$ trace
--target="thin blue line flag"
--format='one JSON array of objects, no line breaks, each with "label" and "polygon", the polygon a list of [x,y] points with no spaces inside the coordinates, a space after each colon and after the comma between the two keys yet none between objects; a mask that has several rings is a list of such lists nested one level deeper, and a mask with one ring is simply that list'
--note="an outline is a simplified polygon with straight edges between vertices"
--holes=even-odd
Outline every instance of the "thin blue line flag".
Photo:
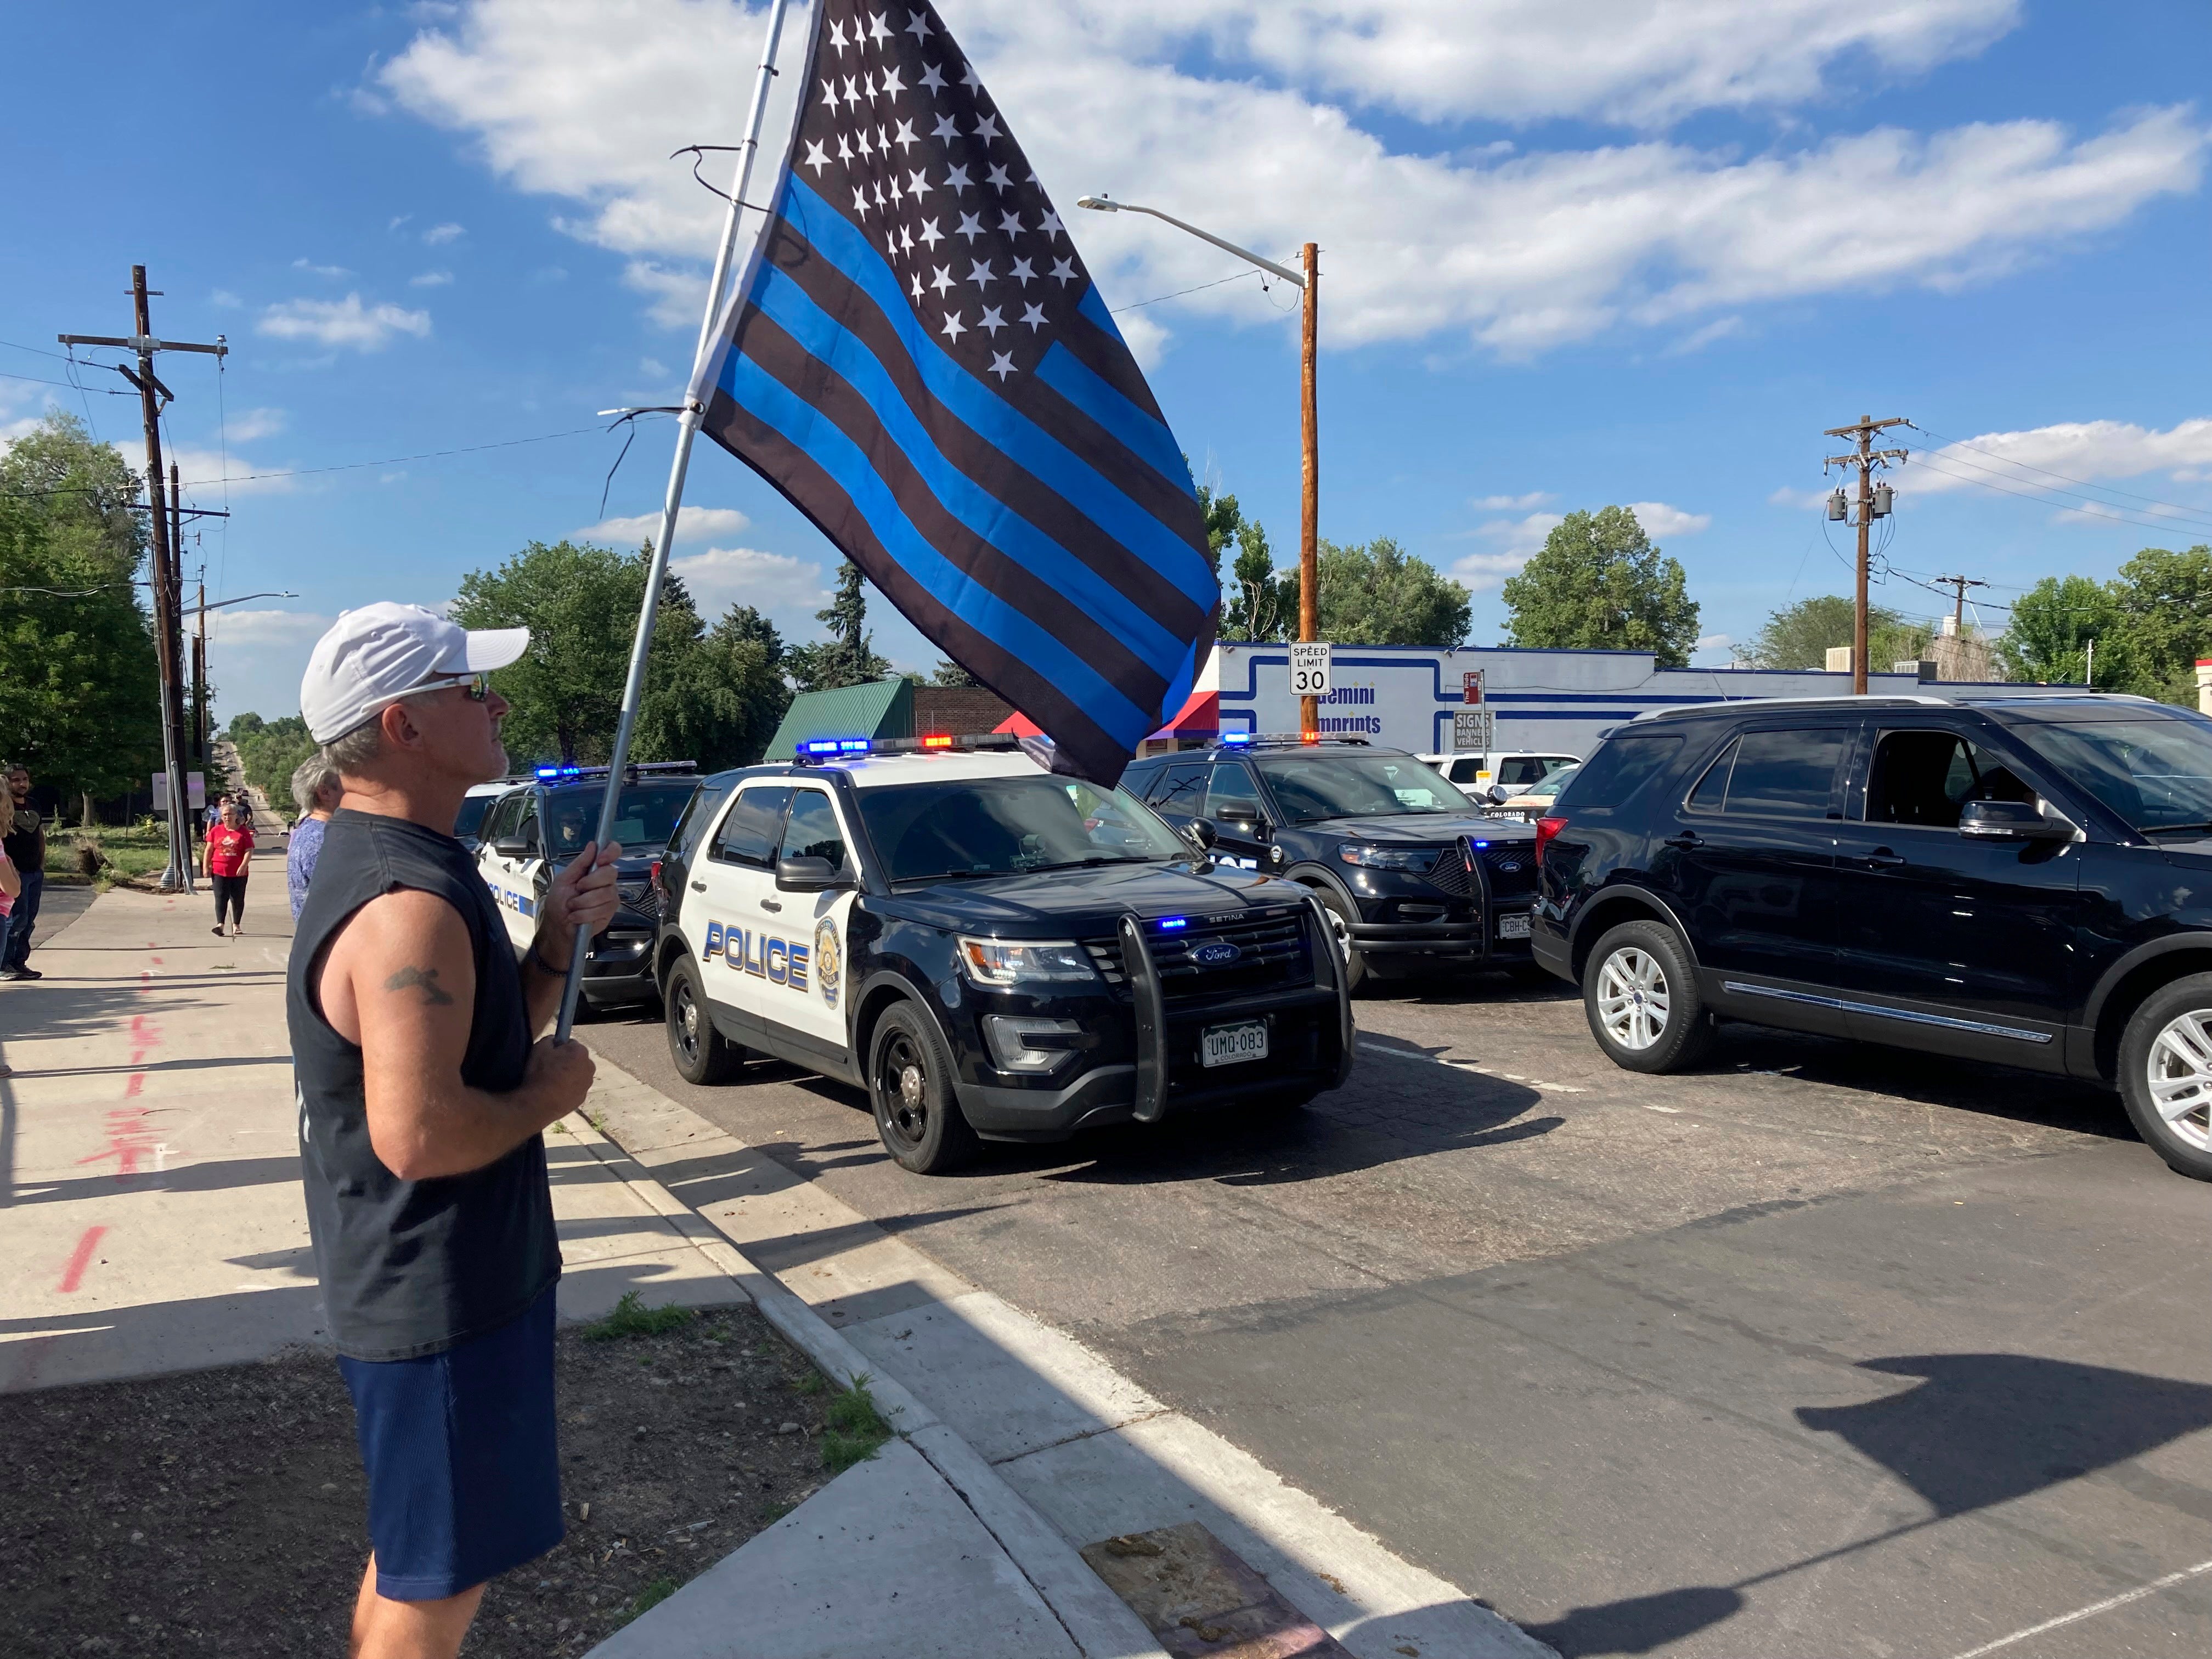
[{"label": "thin blue line flag", "polygon": [[1179,713],[1213,635],[1220,594],[1188,465],[1135,362],[1019,147],[933,7],[821,0],[807,52],[800,110],[761,237],[728,308],[710,369],[702,429],[760,473],[823,532],[946,656],[1014,705],[1054,741],[1059,769],[1111,785],[1145,738]]}]

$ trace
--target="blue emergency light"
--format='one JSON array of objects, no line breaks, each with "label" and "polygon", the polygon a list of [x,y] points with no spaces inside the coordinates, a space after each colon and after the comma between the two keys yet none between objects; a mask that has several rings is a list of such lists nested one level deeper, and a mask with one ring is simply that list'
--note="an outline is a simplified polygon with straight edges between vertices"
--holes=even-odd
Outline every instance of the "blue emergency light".
[{"label": "blue emergency light", "polygon": [[1160,929],[1164,931],[1182,929],[1187,927],[1188,919],[1182,917],[1162,919],[1158,925]]},{"label": "blue emergency light", "polygon": [[542,780],[549,780],[580,775],[584,769],[576,765],[562,766],[541,766],[536,769],[536,775]]},{"label": "blue emergency light", "polygon": [[835,755],[842,753],[867,753],[871,747],[870,740],[864,738],[829,738],[806,741],[797,745],[798,752],[809,755]]},{"label": "blue emergency light", "polygon": [[1248,732],[1224,732],[1220,735],[1219,741],[1224,745],[1239,745],[1248,744],[1250,740],[1251,734]]}]

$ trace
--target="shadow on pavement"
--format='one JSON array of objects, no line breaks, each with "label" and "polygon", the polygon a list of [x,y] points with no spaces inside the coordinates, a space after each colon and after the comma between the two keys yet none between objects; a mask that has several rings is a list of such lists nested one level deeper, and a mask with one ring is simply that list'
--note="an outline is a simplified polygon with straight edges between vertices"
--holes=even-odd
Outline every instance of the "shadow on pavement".
[{"label": "shadow on pavement", "polygon": [[1854,1406],[1797,1408],[1794,1415],[1808,1431],[1834,1434],[1920,1495],[1934,1511],[1923,1518],[1723,1586],[1696,1585],[1571,1610],[1556,1620],[1522,1627],[1567,1658],[1649,1652],[1719,1624],[1741,1609],[1747,1589],[2136,1458],[2212,1425],[2212,1386],[2031,1355],[1966,1353],[1881,1358],[1857,1362],[1868,1372],[1923,1379],[1918,1386]]}]

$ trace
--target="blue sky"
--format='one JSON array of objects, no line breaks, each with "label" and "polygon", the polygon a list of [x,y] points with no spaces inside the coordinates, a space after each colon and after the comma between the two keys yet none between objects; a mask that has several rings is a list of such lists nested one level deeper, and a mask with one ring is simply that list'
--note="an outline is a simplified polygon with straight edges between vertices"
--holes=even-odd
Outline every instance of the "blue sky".
[{"label": "blue sky", "polygon": [[[1846,589],[1846,532],[1823,532],[1820,431],[1865,413],[1916,419],[1887,561],[1899,573],[1981,576],[1992,606],[2046,574],[2106,574],[2139,547],[2212,541],[2212,313],[2207,310],[2212,14],[2197,0],[2088,9],[2009,0],[1677,0],[1667,8],[1527,0],[940,0],[1116,307],[1233,275],[1225,257],[1146,222],[1074,214],[1086,191],[1155,204],[1281,258],[1309,235],[1323,244],[1322,534],[1349,542],[1385,533],[1476,587],[1474,642],[1498,639],[1501,581],[1565,510],[1632,502],[1687,571],[1717,663],[1790,599]],[[599,511],[618,440],[598,433],[599,408],[671,400],[688,364],[719,208],[668,150],[736,136],[757,52],[760,13],[722,0],[477,0],[469,4],[13,8],[5,23],[0,252],[0,432],[1,439],[54,404],[137,453],[135,404],[69,386],[54,334],[126,332],[129,264],[150,265],[158,334],[234,344],[220,381],[207,359],[167,358],[170,428],[198,503],[234,511],[186,550],[216,597],[290,589],[226,621],[212,655],[223,711],[291,712],[307,646],[338,609],[383,597],[435,603],[522,545],[653,512],[667,465],[667,425],[646,426]],[[1297,471],[1294,295],[1243,278],[1122,314],[1193,463],[1263,520],[1285,562],[1296,546]],[[805,638],[835,555],[746,470],[702,445],[676,556],[704,601],[757,603]],[[158,112],[125,98],[111,67],[118,39],[164,75]],[[880,601],[878,645],[902,665],[927,668],[936,653]],[[1941,602],[1898,574],[1880,597],[1924,614]]]}]

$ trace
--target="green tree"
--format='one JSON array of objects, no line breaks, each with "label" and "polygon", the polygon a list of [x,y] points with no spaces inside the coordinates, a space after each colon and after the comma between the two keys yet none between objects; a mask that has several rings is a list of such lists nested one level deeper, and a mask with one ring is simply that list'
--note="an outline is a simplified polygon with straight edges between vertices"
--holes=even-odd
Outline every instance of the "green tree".
[{"label": "green tree", "polygon": [[[1470,622],[1471,597],[1466,586],[1445,576],[1384,536],[1363,545],[1342,546],[1323,540],[1316,547],[1318,637],[1336,644],[1455,646],[1463,643]],[[1297,589],[1295,580],[1279,583],[1295,606]]]},{"label": "green tree", "polygon": [[1296,633],[1298,618],[1298,581],[1295,571],[1278,572],[1265,529],[1255,520],[1239,523],[1236,535],[1239,550],[1231,580],[1224,584],[1218,635],[1231,641],[1270,641],[1285,640]]},{"label": "green tree", "polygon": [[[2212,545],[2199,544],[2180,552],[2158,548],[2144,549],[2120,568],[2113,589],[2120,611],[2116,638],[2098,640],[2096,680],[2101,689],[2131,690],[2192,708],[2197,703],[2194,664],[2197,657],[2212,654]],[[2116,678],[2124,665],[2130,676],[2124,683]]]},{"label": "green tree", "polygon": [[[1854,643],[1855,601],[1841,595],[1805,599],[1771,614],[1752,646],[1751,655],[1758,666],[1772,669],[1814,670],[1825,668],[1826,649]],[[1922,658],[1935,630],[1887,607],[1869,606],[1869,672],[1887,672],[1895,662]]]},{"label": "green tree", "polygon": [[[753,607],[733,607],[710,629],[701,629],[687,593],[682,603],[690,620],[678,617],[672,627],[684,642],[672,652],[665,675],[641,708],[635,743],[641,758],[693,758],[705,772],[757,763],[792,697],[781,670],[784,647],[773,625]],[[676,643],[657,627],[655,651]],[[666,627],[672,612],[665,597],[661,618]]]},{"label": "green tree", "polygon": [[284,716],[272,721],[264,721],[257,714],[248,713],[232,721],[231,732],[247,782],[263,790],[272,808],[283,812],[291,803],[290,780],[294,770],[318,750],[301,716]]},{"label": "green tree", "polygon": [[2106,689],[2131,684],[2140,670],[2136,655],[2125,636],[2118,583],[2100,584],[2081,575],[2044,578],[2013,606],[2010,625],[1996,642],[1996,651],[2016,680],[2039,684],[2079,684],[2086,683],[2089,641],[2098,641],[2096,674],[2098,686]]},{"label": "green tree", "polygon": [[1610,505],[1596,513],[1573,512],[1549,532],[1543,548],[1519,574],[1504,582],[1501,593],[1509,609],[1507,643],[1527,647],[1652,651],[1660,667],[1684,667],[1698,636],[1698,606],[1687,597],[1683,568],[1652,544],[1631,509]]},{"label": "green tree", "polygon": [[830,631],[830,640],[788,650],[784,666],[799,691],[830,690],[880,680],[891,672],[891,664],[874,653],[872,636],[866,629],[866,604],[862,574],[858,567],[848,562],[841,569],[836,592],[829,605],[815,614]]},{"label": "green tree", "polygon": [[940,687],[974,687],[981,684],[968,671],[949,659],[939,659],[927,683]]},{"label": "green tree", "polygon": [[135,584],[144,555],[143,532],[131,507],[140,482],[112,446],[95,444],[75,418],[57,412],[0,455],[0,732],[5,752],[61,791],[90,799],[142,789],[161,760],[157,666],[152,628]]},{"label": "green tree", "polygon": [[1211,486],[1202,483],[1197,486],[1197,497],[1207,537],[1209,557],[1216,577],[1219,579],[1222,556],[1229,547],[1238,543],[1244,520],[1236,495],[1217,493]]}]

